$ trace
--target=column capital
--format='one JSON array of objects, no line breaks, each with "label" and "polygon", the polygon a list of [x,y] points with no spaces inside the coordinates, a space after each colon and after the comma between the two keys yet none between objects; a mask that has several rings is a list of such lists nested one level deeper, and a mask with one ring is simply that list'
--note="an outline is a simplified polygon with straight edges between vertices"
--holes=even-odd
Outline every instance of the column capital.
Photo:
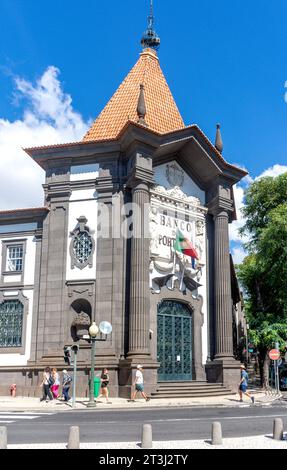
[{"label": "column capital", "polygon": [[216,219],[220,214],[226,214],[226,215],[231,223],[232,220],[232,215],[234,211],[234,205],[232,200],[224,198],[217,196],[208,203],[207,205],[209,213]]},{"label": "column capital", "polygon": [[154,183],[154,173],[152,163],[152,158],[150,155],[143,153],[137,152],[130,158],[128,166],[127,187],[132,188],[136,186],[142,182],[146,184],[150,185]]}]

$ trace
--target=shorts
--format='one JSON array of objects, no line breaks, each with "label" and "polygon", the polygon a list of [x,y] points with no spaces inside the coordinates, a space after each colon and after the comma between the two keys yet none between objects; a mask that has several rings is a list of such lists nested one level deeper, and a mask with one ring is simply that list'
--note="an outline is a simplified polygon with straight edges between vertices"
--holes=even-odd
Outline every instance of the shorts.
[{"label": "shorts", "polygon": [[246,393],[247,389],[247,385],[241,384],[239,388],[239,390],[243,392],[244,393]]},{"label": "shorts", "polygon": [[135,385],[136,391],[144,392],[142,391],[144,391],[144,387],[143,384],[137,384]]}]

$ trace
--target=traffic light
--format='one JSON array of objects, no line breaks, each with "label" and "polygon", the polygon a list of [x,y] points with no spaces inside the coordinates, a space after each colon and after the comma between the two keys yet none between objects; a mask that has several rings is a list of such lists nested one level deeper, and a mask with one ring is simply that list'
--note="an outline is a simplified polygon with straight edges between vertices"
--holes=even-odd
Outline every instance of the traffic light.
[{"label": "traffic light", "polygon": [[75,355],[76,354],[77,354],[79,349],[79,345],[77,344],[73,344],[71,347],[71,348]]},{"label": "traffic light", "polygon": [[66,362],[69,366],[70,365],[71,357],[71,347],[69,346],[65,346],[64,349],[64,358],[65,364]]}]

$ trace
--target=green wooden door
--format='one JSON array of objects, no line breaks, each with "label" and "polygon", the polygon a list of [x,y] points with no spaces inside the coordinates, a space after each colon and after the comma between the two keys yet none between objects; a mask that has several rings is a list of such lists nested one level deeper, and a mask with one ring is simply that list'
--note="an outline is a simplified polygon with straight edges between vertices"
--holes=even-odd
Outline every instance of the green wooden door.
[{"label": "green wooden door", "polygon": [[158,372],[158,381],[171,381],[192,380],[192,318],[190,310],[182,303],[174,301],[162,301],[158,306],[157,329],[157,359],[160,364]]}]

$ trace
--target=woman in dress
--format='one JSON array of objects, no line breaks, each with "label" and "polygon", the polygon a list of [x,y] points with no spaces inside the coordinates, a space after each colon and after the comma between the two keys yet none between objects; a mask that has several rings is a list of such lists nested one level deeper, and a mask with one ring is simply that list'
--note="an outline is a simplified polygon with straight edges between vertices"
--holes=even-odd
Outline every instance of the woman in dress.
[{"label": "woman in dress", "polygon": [[53,398],[56,399],[59,397],[59,393],[58,392],[60,384],[60,378],[59,373],[58,373],[56,368],[53,368],[52,371],[52,377],[54,382],[52,386],[51,387],[51,391],[53,395]]}]

